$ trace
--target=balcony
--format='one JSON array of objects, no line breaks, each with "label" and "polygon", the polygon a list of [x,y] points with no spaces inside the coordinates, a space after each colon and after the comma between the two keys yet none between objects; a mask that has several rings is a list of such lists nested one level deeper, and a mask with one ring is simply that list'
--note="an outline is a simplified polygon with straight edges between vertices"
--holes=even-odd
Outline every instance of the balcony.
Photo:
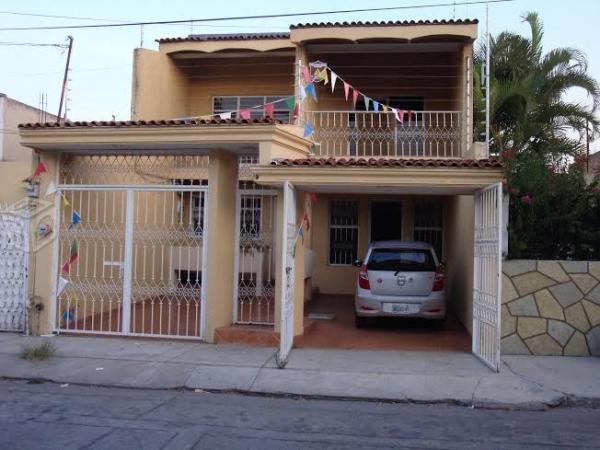
[{"label": "balcony", "polygon": [[406,112],[401,123],[394,113],[349,111],[306,111],[306,120],[310,122],[314,129],[312,138],[316,143],[315,156],[343,158],[353,157],[426,158],[459,158],[463,156],[461,141],[462,132],[461,123],[461,111],[416,111]]}]

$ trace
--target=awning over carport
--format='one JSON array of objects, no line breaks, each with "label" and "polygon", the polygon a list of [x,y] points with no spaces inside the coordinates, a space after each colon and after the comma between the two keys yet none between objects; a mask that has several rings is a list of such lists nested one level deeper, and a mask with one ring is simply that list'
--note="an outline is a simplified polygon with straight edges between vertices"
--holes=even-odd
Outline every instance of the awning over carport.
[{"label": "awning over carport", "polygon": [[289,181],[297,188],[315,192],[416,194],[468,195],[503,179],[503,169],[500,161],[493,159],[476,160],[472,159],[432,159],[398,158],[353,158],[345,159],[323,158],[306,158],[302,159],[275,159],[267,166],[257,166],[252,168],[256,183],[281,187],[285,181]]}]

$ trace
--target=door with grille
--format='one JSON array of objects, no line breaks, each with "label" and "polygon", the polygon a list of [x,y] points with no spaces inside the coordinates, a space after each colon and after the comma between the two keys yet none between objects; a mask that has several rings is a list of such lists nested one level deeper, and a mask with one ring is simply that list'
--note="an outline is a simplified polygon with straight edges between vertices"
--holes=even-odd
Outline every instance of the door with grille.
[{"label": "door with grille", "polygon": [[475,196],[474,258],[473,321],[472,352],[493,370],[498,371],[500,363],[500,329],[502,242],[502,183],[497,183],[478,192]]}]

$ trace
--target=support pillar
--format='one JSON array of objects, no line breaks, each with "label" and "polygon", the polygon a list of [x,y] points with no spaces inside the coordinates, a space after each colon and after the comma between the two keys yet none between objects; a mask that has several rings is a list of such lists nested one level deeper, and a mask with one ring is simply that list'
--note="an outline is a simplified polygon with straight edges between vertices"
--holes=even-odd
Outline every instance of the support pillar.
[{"label": "support pillar", "polygon": [[213,343],[215,329],[232,324],[233,308],[234,264],[237,253],[235,247],[236,217],[236,195],[238,179],[238,159],[235,155],[224,152],[219,152],[210,155],[207,219],[207,259],[203,281],[206,285],[206,296],[204,316],[205,330],[205,340]]}]

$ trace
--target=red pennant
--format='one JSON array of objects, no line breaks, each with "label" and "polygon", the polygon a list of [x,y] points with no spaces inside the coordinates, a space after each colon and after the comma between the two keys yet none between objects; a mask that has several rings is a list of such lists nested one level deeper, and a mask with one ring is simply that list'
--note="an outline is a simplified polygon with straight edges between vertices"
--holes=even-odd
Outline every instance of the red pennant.
[{"label": "red pennant", "polygon": [[265,117],[269,118],[273,118],[274,114],[274,104],[272,103],[268,103],[264,105],[264,111]]},{"label": "red pennant", "polygon": [[43,173],[47,173],[48,171],[46,166],[44,162],[42,160],[37,166],[32,176],[32,178],[34,178],[42,174]]},{"label": "red pennant", "polygon": [[294,108],[292,114],[292,120],[294,123],[297,119],[299,114],[299,105],[296,103],[294,106]]},{"label": "red pennant", "polygon": [[408,112],[408,116],[409,124],[412,120],[414,115],[414,111],[410,110]]},{"label": "red pennant", "polygon": [[310,194],[309,192],[310,201],[311,199],[311,204],[315,204],[317,201],[317,197],[316,193],[312,192]]},{"label": "red pennant", "polygon": [[346,101],[348,101],[350,86],[348,83],[344,82],[343,81],[344,87],[345,97]]},{"label": "red pennant", "polygon": [[353,105],[354,109],[356,108],[357,100],[360,93],[357,90],[353,88]]},{"label": "red pennant", "polygon": [[68,263],[65,264],[72,264],[76,261],[78,257],[78,253],[72,253],[70,257],[70,258]]},{"label": "red pennant", "polygon": [[251,116],[250,110],[248,109],[240,109],[239,112],[239,116],[243,119],[250,120]]},{"label": "red pennant", "polygon": [[62,267],[61,270],[61,272],[65,274],[69,274],[70,269],[69,264],[69,262],[65,262]]}]

